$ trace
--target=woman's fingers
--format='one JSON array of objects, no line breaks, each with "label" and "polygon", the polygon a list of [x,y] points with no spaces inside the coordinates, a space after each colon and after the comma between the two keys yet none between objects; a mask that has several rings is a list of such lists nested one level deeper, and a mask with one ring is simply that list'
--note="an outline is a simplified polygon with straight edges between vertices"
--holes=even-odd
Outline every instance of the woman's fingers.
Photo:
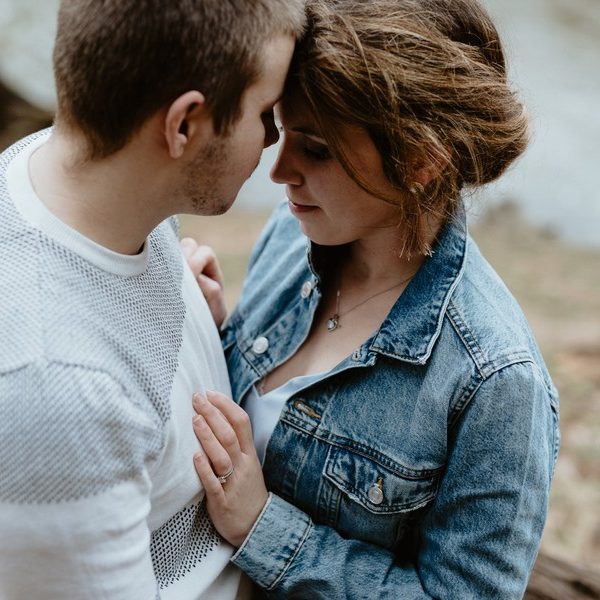
[{"label": "woman's fingers", "polygon": [[230,454],[223,446],[205,419],[202,415],[197,415],[193,420],[193,426],[197,437],[201,444],[204,451],[213,467],[214,472],[217,477],[225,474],[229,472],[233,465],[233,460]]},{"label": "woman's fingers", "polygon": [[209,303],[213,301],[217,300],[222,293],[222,287],[216,281],[205,275],[201,273],[197,278],[198,283],[201,289],[203,294]]},{"label": "woman's fingers", "polygon": [[219,283],[203,274],[199,274],[197,278],[199,286],[206,300],[213,318],[218,328],[222,325],[227,315],[227,310],[224,297],[223,288]]},{"label": "woman's fingers", "polygon": [[223,487],[215,474],[212,466],[206,454],[202,452],[199,452],[194,455],[194,464],[205,491],[208,496],[215,500],[223,501],[224,497],[224,492]]},{"label": "woman's fingers", "polygon": [[183,238],[180,242],[180,248],[196,279],[201,273],[214,280],[222,286],[224,281],[223,275],[218,260],[214,251],[211,247],[204,245],[200,245],[192,238]]},{"label": "woman's fingers", "polygon": [[[229,456],[232,464],[236,464],[242,451],[238,435],[224,414],[201,394],[197,392],[193,398],[195,408],[199,415],[203,419],[194,418],[194,427],[200,440],[204,445],[204,439],[198,434],[203,433],[208,441],[213,442],[205,428],[207,426],[214,438]],[[227,472],[231,465],[219,472],[220,475]],[[212,463],[212,457],[209,452],[209,456]]]},{"label": "woman's fingers", "polygon": [[181,250],[207,302],[216,325],[219,329],[227,316],[227,309],[224,294],[224,278],[218,261],[213,249],[208,246],[200,246],[193,238],[183,238],[180,242]]},{"label": "woman's fingers", "polygon": [[183,255],[187,261],[195,251],[198,247],[198,243],[192,238],[187,237],[180,240],[180,247]]},{"label": "woman's fingers", "polygon": [[222,413],[235,432],[242,452],[247,454],[255,452],[251,423],[247,413],[227,396],[218,392],[208,391],[206,393],[208,401]]},{"label": "woman's fingers", "polygon": [[[193,401],[198,414],[194,419],[194,429],[205,451],[194,455],[194,464],[206,492],[208,512],[216,528],[223,537],[234,546],[238,547],[242,544],[264,507],[268,497],[261,466],[254,450],[248,417],[226,396],[216,393],[209,393],[212,403],[202,394],[194,394]],[[242,451],[236,431],[229,422],[230,417],[237,428],[244,445],[248,446],[247,451]]]},{"label": "woman's fingers", "polygon": [[202,274],[218,283],[221,288],[224,286],[224,278],[217,258],[212,248],[205,246],[197,246],[191,254],[186,257],[189,266],[196,278]]},{"label": "woman's fingers", "polygon": [[224,286],[224,276],[219,262],[213,249],[207,246],[200,246],[195,254],[200,256],[198,258],[204,262],[204,267],[202,271],[204,275],[217,282],[222,289]]}]

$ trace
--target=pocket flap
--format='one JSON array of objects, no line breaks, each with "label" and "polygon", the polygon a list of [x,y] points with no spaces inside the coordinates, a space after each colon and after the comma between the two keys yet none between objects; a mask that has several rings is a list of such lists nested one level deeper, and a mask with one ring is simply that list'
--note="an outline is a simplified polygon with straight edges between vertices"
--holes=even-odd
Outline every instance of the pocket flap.
[{"label": "pocket flap", "polygon": [[374,460],[339,447],[330,447],[323,475],[352,500],[373,513],[389,513],[410,511],[424,506],[435,497],[438,479],[438,474],[432,474],[431,470],[426,471],[423,476],[406,477],[383,466]]}]

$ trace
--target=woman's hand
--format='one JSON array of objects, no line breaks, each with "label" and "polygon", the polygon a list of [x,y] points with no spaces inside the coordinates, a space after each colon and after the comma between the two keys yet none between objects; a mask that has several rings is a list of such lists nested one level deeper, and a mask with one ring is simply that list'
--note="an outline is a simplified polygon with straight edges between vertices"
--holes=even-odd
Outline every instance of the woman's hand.
[{"label": "woman's hand", "polygon": [[214,320],[218,328],[220,328],[227,314],[227,310],[224,295],[224,278],[218,260],[213,250],[208,246],[200,246],[193,238],[183,238],[180,242],[181,250],[205,297]]},{"label": "woman's hand", "polygon": [[[194,431],[204,450],[194,456],[195,467],[204,487],[206,494],[208,512],[218,532],[233,546],[239,547],[247,536],[266,503],[268,497],[261,466],[255,451],[249,417],[243,410],[225,395],[215,392],[207,392],[207,398],[198,393],[193,396],[194,407],[198,415],[193,418]],[[222,484],[219,480],[219,476],[230,474]]]}]

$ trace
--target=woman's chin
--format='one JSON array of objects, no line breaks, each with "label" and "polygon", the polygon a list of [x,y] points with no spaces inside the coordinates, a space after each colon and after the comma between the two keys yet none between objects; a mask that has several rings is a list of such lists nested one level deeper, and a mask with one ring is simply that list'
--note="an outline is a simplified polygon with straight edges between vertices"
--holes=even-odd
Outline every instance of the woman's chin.
[{"label": "woman's chin", "polygon": [[312,242],[324,246],[335,246],[344,244],[345,242],[340,238],[339,233],[335,233],[330,231],[326,231],[322,228],[316,227],[299,220],[302,233]]}]

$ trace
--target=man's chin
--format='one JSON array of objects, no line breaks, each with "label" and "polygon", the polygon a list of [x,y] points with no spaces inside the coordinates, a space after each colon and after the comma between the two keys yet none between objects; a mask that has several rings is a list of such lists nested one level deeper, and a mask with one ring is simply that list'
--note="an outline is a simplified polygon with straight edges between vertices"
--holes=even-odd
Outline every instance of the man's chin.
[{"label": "man's chin", "polygon": [[233,205],[237,197],[237,196],[227,200],[209,201],[205,199],[194,199],[192,209],[189,213],[199,216],[217,216],[226,213]]},{"label": "man's chin", "polygon": [[233,200],[232,202],[226,205],[224,205],[216,209],[212,214],[212,216],[217,216],[222,215],[229,211],[229,209],[233,206],[234,202]]}]

